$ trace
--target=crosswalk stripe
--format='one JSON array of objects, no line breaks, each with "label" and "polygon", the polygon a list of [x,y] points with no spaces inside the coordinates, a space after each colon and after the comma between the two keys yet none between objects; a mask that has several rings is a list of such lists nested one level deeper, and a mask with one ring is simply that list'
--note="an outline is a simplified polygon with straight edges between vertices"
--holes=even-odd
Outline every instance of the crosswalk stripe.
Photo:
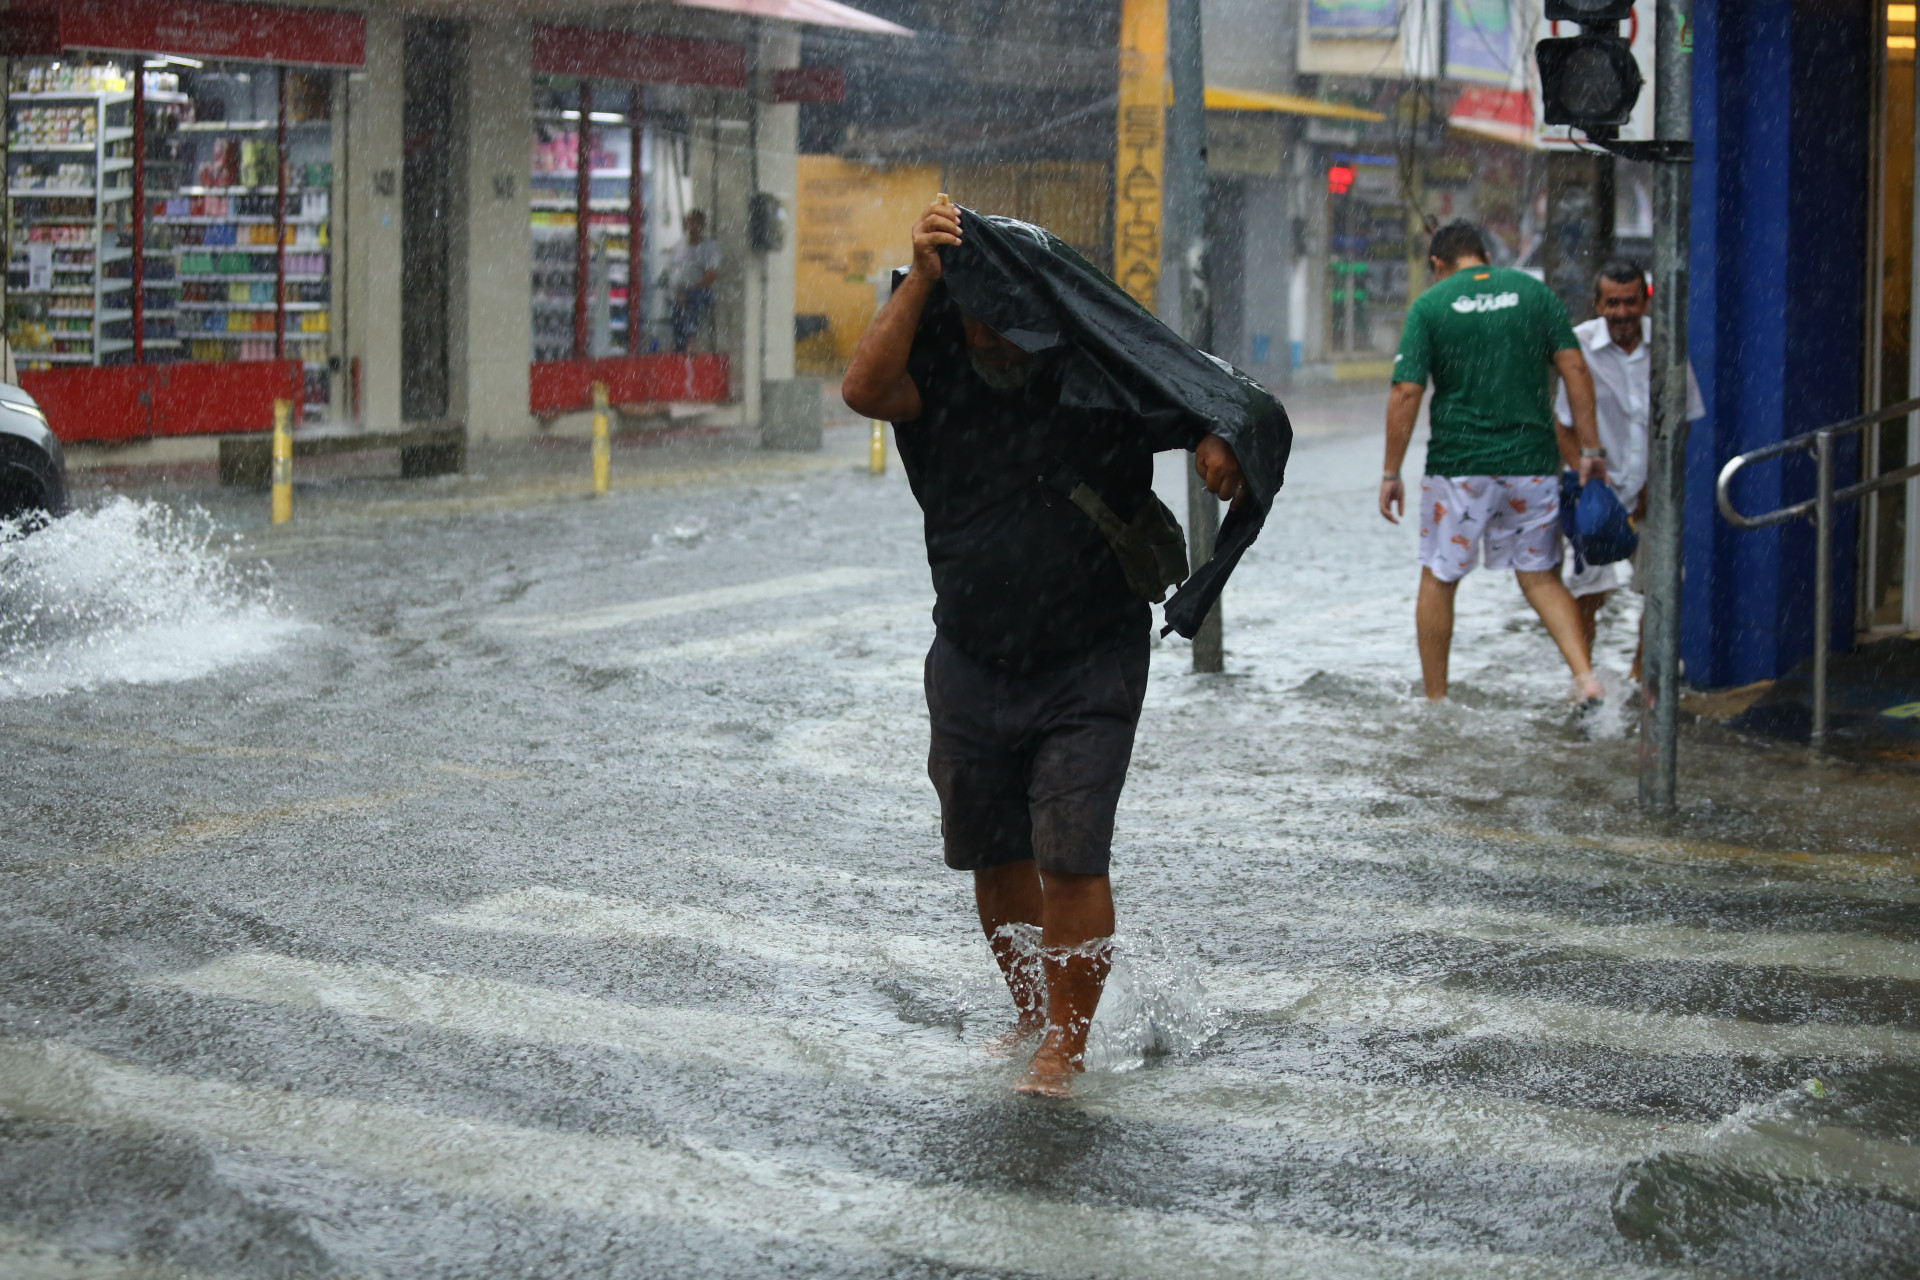
[{"label": "crosswalk stripe", "polygon": [[[1773,1024],[1701,1015],[1657,1013],[1446,987],[1392,975],[1357,975],[1341,970],[1273,971],[1220,965],[1200,972],[1208,999],[1233,1012],[1284,1013],[1299,1021],[1466,1034],[1483,1033],[1587,1043],[1635,1053],[1780,1057],[1874,1054],[1920,1062],[1920,1032],[1889,1026],[1821,1023]],[[767,960],[837,969],[890,968],[921,972],[962,972],[988,964],[985,948],[967,930],[967,941],[895,933],[843,930],[783,920],[535,887],[490,897],[435,918],[452,927],[524,935],[593,938],[682,938],[706,942]]]},{"label": "crosswalk stripe", "polygon": [[963,971],[991,964],[984,942],[974,942],[971,929],[967,941],[879,931],[851,930],[700,908],[678,903],[654,903],[541,887],[533,887],[479,900],[457,910],[434,917],[437,924],[498,933],[603,939],[682,938],[710,943],[762,959],[834,969],[897,968],[918,972]]},{"label": "crosswalk stripe", "polygon": [[[1287,1074],[1258,1075],[1210,1061],[1185,1069],[1089,1076],[1077,1105],[1086,1110],[1140,1121],[1240,1128],[1281,1134],[1329,1148],[1330,1159],[1357,1150],[1392,1150],[1430,1157],[1488,1159],[1538,1165],[1610,1166],[1662,1152],[1696,1152],[1770,1174],[1800,1167],[1809,1179],[1853,1182],[1920,1198],[1920,1149],[1866,1140],[1841,1129],[1802,1129],[1760,1116],[1733,1126],[1685,1125],[1483,1095],[1464,1097],[1437,1090],[1344,1082]],[[245,953],[155,980],[156,984],[209,996],[392,1021],[474,1036],[551,1044],[583,1044],[682,1062],[699,1062],[775,1075],[823,1076],[891,1087],[917,1097],[932,1091],[1002,1091],[1007,1069],[947,1035],[919,1028],[883,1033],[823,1021],[630,1003],[476,976],[407,972],[374,965],[335,965],[264,953]]]},{"label": "crosswalk stripe", "polygon": [[662,1142],[535,1129],[481,1119],[420,1112],[387,1104],[264,1090],[152,1071],[55,1041],[0,1041],[0,1112],[24,1119],[125,1131],[186,1133],[333,1163],[367,1175],[510,1203],[594,1216],[688,1223],[753,1239],[788,1240],[870,1257],[913,1257],[964,1268],[1067,1277],[1094,1274],[1119,1280],[1179,1275],[1188,1280],[1294,1276],[1306,1280],[1560,1280],[1662,1274],[1634,1266],[1584,1266],[1553,1258],[1367,1243],[1292,1229],[1204,1219],[1191,1214],[1099,1207],[947,1185],[925,1186],[680,1139]]},{"label": "crosswalk stripe", "polygon": [[1710,929],[1664,924],[1605,925],[1468,905],[1431,906],[1383,899],[1298,895],[1274,895],[1289,902],[1284,912],[1270,908],[1261,914],[1288,923],[1455,935],[1479,940],[1576,949],[1633,959],[1801,969],[1831,975],[1920,981],[1920,946],[1867,935],[1785,930],[1774,932]]},{"label": "crosswalk stripe", "polygon": [[916,601],[907,605],[875,605],[799,621],[784,626],[754,629],[725,636],[639,650],[614,657],[647,664],[725,660],[752,657],[796,646],[825,636],[843,632],[866,633],[919,622],[930,637],[931,627],[928,602]]},{"label": "crosswalk stripe", "polygon": [[117,1258],[63,1244],[58,1245],[0,1227],[0,1276],[37,1280],[211,1280],[204,1272]]},{"label": "crosswalk stripe", "polygon": [[1357,975],[1343,971],[1231,972],[1215,969],[1205,977],[1209,997],[1238,1012],[1280,1014],[1307,1024],[1359,1026],[1404,1031],[1436,1031],[1457,1035],[1496,1034],[1524,1040],[1565,1040],[1633,1053],[1778,1058],[1855,1057],[1873,1054],[1901,1061],[1920,1061],[1920,1033],[1893,1026],[1821,1023],[1764,1023],[1704,1015],[1642,1012],[1574,1002],[1447,987],[1392,975]]},{"label": "crosswalk stripe", "polygon": [[904,571],[891,569],[845,567],[681,594],[657,597],[566,613],[499,617],[497,621],[537,635],[566,635],[609,629],[690,613],[782,599],[805,594],[861,587]]}]

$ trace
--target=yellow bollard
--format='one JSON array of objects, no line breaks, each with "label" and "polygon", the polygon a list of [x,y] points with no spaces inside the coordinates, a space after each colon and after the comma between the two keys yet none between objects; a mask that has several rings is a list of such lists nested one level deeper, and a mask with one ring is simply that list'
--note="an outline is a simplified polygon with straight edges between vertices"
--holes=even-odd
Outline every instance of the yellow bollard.
[{"label": "yellow bollard", "polygon": [[593,490],[595,496],[604,496],[609,492],[610,478],[609,393],[606,383],[595,382],[592,386],[594,412],[592,423],[592,450]]},{"label": "yellow bollard", "polygon": [[291,431],[292,402],[277,399],[274,403],[274,422],[272,443],[271,494],[271,522],[276,525],[288,522],[291,517],[292,442]]},{"label": "yellow bollard", "polygon": [[873,420],[871,424],[870,451],[870,474],[877,476],[885,474],[887,461],[886,423],[880,420]]}]

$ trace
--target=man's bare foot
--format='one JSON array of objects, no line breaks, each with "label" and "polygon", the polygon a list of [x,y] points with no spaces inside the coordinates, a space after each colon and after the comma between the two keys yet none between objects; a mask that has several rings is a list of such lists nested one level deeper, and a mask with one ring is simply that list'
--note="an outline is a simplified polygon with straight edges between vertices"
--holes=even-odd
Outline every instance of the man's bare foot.
[{"label": "man's bare foot", "polygon": [[1000,1058],[1012,1057],[1033,1037],[1046,1029],[1045,1015],[1037,1010],[1023,1012],[1013,1027],[989,1040],[984,1048],[989,1057]]},{"label": "man's bare foot", "polygon": [[1056,1031],[1051,1031],[1035,1054],[1027,1073],[1015,1086],[1015,1092],[1023,1095],[1064,1099],[1071,1096],[1072,1077],[1085,1069],[1080,1056],[1070,1054],[1060,1040],[1064,1038]]}]

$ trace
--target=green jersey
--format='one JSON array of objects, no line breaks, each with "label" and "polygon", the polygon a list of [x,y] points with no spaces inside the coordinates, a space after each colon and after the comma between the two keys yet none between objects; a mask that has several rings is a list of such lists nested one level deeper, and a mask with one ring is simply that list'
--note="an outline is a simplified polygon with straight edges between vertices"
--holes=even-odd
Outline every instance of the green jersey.
[{"label": "green jersey", "polygon": [[1556,352],[1579,347],[1565,309],[1546,285],[1515,269],[1471,266],[1459,270],[1421,295],[1408,310],[1392,380],[1424,385],[1431,378],[1435,391],[1430,412],[1432,434],[1425,473],[1438,476],[1552,475],[1561,467],[1551,415],[1549,363]]}]

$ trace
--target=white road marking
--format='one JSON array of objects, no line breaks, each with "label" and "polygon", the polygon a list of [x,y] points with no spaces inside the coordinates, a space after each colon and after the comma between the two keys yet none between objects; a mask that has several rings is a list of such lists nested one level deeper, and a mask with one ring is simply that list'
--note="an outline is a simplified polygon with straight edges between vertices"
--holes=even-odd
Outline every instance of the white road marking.
[{"label": "white road marking", "polygon": [[1649,1012],[1440,986],[1417,979],[1329,970],[1265,973],[1214,969],[1205,975],[1208,994],[1234,1011],[1273,1013],[1314,1025],[1362,1026],[1403,1031],[1436,1031],[1457,1035],[1495,1034],[1523,1040],[1555,1040],[1585,1043],[1632,1053],[1803,1058],[1879,1056],[1905,1061],[1920,1061],[1920,1034],[1897,1026],[1821,1023],[1780,1024],[1698,1015]]},{"label": "white road marking", "polygon": [[[1920,1032],[1892,1026],[1823,1023],[1777,1024],[1700,1015],[1649,1012],[1440,986],[1417,979],[1335,970],[1287,971],[1218,966],[1200,972],[1207,998],[1232,1012],[1280,1013],[1304,1022],[1589,1043],[1634,1053],[1782,1057],[1879,1055],[1920,1062]],[[927,972],[961,972],[984,963],[984,949],[968,934],[966,940],[837,929],[762,917],[535,887],[486,898],[435,918],[444,925],[514,934],[598,938],[689,938],[779,963],[815,965],[832,969],[890,968]]]},{"label": "white road marking", "polygon": [[763,959],[835,969],[895,968],[921,972],[947,972],[990,964],[986,946],[968,929],[965,941],[908,934],[847,930],[663,902],[656,903],[535,887],[487,898],[433,918],[436,922],[461,928],[515,934],[603,939],[680,938],[706,942]]},{"label": "white road marking", "polygon": [[1869,935],[1790,930],[1760,932],[1650,923],[1602,925],[1470,905],[1429,906],[1381,899],[1324,897],[1302,893],[1286,910],[1261,914],[1277,923],[1364,928],[1372,932],[1425,932],[1545,947],[1564,947],[1632,959],[1800,969],[1832,975],[1920,981],[1920,946]]},{"label": "white road marking", "polygon": [[[1842,1181],[1920,1197],[1920,1148],[1867,1140],[1846,1130],[1797,1126],[1766,1114],[1733,1117],[1717,1126],[1677,1124],[1483,1095],[1463,1096],[1439,1090],[1341,1082],[1292,1074],[1259,1075],[1210,1062],[1149,1072],[1089,1075],[1075,1104],[1082,1109],[1145,1122],[1242,1128],[1327,1146],[1327,1160],[1383,1149],[1423,1156],[1601,1168],[1666,1151],[1696,1152],[1763,1173]],[[1007,1068],[943,1032],[907,1027],[891,1034],[840,1026],[819,1019],[725,1013],[674,1006],[648,1006],[474,976],[406,972],[374,965],[332,965],[270,954],[245,953],[154,980],[157,985],[223,998],[386,1020],[475,1036],[548,1044],[594,1045],[625,1053],[781,1075],[816,1076],[885,1085],[918,1097],[936,1089],[997,1093],[1007,1087]]]},{"label": "white road marking", "polygon": [[1555,1258],[1366,1243],[1294,1229],[1262,1227],[1183,1214],[1099,1207],[952,1185],[923,1185],[800,1163],[683,1138],[662,1142],[535,1129],[474,1118],[420,1112],[392,1105],[252,1088],[152,1071],[51,1041],[0,1041],[0,1112],[24,1119],[122,1131],[185,1133],[342,1165],[359,1173],[507,1203],[594,1216],[689,1223],[750,1239],[795,1241],[870,1257],[914,1257],[964,1269],[1136,1280],[1178,1275],[1185,1280],[1296,1277],[1306,1280],[1574,1280],[1585,1277],[1669,1275],[1640,1267],[1577,1266]]},{"label": "white road marking", "polygon": [[907,605],[875,605],[768,628],[758,628],[721,637],[634,651],[612,658],[640,663],[705,662],[755,657],[842,632],[870,633],[917,624],[916,637],[922,647],[931,640],[930,602],[918,601]]},{"label": "white road marking", "polygon": [[658,597],[562,614],[499,617],[497,621],[536,635],[568,635],[624,627],[632,624],[702,611],[770,601],[819,592],[857,588],[904,572],[892,569],[845,567],[675,595]]},{"label": "white road marking", "polygon": [[39,1240],[19,1232],[0,1227],[0,1276],[24,1280],[29,1276],[34,1280],[211,1280],[204,1272],[111,1257],[95,1251]]}]

